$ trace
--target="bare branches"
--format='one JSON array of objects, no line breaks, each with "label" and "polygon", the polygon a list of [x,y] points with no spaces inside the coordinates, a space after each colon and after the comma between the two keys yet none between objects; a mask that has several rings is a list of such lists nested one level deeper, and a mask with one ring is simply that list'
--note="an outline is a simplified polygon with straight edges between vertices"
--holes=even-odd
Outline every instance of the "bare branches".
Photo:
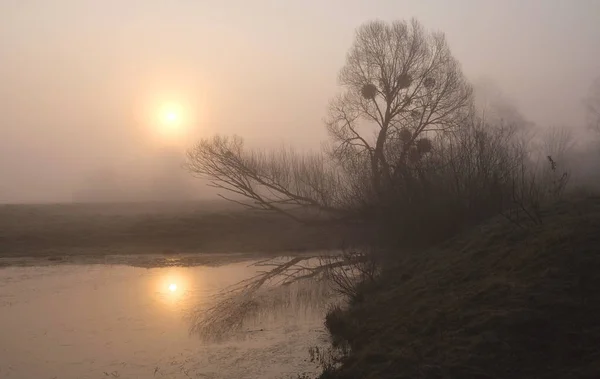
[{"label": "bare branches", "polygon": [[284,148],[269,153],[260,151],[245,151],[241,137],[234,136],[232,138],[217,136],[213,138],[201,140],[196,146],[188,151],[187,169],[196,176],[209,179],[212,186],[228,192],[232,197],[221,195],[223,198],[240,203],[252,209],[276,211],[300,221],[300,217],[294,209],[298,207],[316,212],[326,212],[341,218],[343,214],[343,200],[339,193],[340,185],[338,176],[321,154],[299,154],[292,150]]},{"label": "bare branches", "polygon": [[349,51],[346,62],[338,78],[344,91],[330,102],[326,126],[331,140],[323,154],[299,154],[289,149],[281,149],[271,152],[245,150],[241,139],[221,137],[202,141],[188,152],[188,169],[194,174],[211,180],[211,185],[224,191],[223,197],[255,209],[280,212],[301,222],[300,211],[329,215],[336,220],[358,219],[362,221],[373,217],[398,196],[407,196],[405,201],[413,201],[418,181],[432,181],[432,166],[449,163],[436,158],[437,139],[444,139],[458,132],[472,120],[472,91],[450,50],[443,34],[427,32],[416,20],[388,23],[376,21],[366,23],[357,29],[355,40]]},{"label": "bare branches", "polygon": [[572,129],[565,127],[559,127],[555,126],[547,129],[542,137],[543,153],[545,157],[550,156],[559,161],[564,162],[567,154],[574,145],[574,135]]},{"label": "bare branches", "polygon": [[321,258],[321,266],[325,267],[327,279],[333,284],[334,291],[348,298],[357,298],[360,286],[366,283],[373,283],[378,275],[381,268],[380,263],[377,259],[378,255],[374,250],[364,251],[347,250],[343,252],[341,256],[326,256]]},{"label": "bare branches", "polygon": [[[393,177],[393,168],[408,157],[408,148],[425,133],[445,130],[458,127],[470,111],[472,91],[463,76],[459,65],[452,56],[442,33],[429,33],[414,19],[410,23],[399,21],[390,24],[380,21],[367,22],[357,30],[355,41],[347,56],[347,62],[340,72],[339,81],[346,91],[330,104],[327,128],[334,145],[335,158],[340,159],[364,155],[369,157],[373,188],[380,193]],[[405,145],[396,143],[407,130],[410,134],[410,139],[404,139]],[[375,131],[375,135],[372,139],[368,133]],[[367,87],[375,89],[365,93]],[[403,154],[396,153],[405,147]]]},{"label": "bare branches", "polygon": [[355,216],[374,204],[392,188],[398,186],[407,174],[408,167],[431,152],[431,143],[425,140],[445,131],[459,127],[469,113],[471,105],[471,89],[465,80],[458,64],[451,54],[443,34],[427,32],[416,20],[394,22],[390,24],[380,21],[367,22],[357,29],[355,41],[348,54],[346,65],[340,70],[339,81],[345,91],[331,101],[326,126],[331,140],[326,154],[299,154],[290,149],[281,149],[271,152],[245,150],[240,137],[218,137],[201,141],[188,152],[188,169],[195,175],[209,179],[212,186],[224,191],[220,196],[253,209],[279,212],[300,221],[299,211],[326,214],[338,220]]}]

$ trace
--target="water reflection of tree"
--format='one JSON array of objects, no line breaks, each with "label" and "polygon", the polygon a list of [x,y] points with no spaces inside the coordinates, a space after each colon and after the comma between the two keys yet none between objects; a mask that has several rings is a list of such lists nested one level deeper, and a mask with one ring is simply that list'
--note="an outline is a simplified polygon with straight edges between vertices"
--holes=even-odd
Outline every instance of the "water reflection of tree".
[{"label": "water reflection of tree", "polygon": [[243,329],[247,321],[264,312],[276,312],[283,309],[297,310],[322,306],[333,301],[341,295],[350,295],[349,291],[357,281],[374,276],[376,267],[370,254],[355,252],[345,252],[340,254],[298,256],[290,258],[275,258],[262,260],[251,264],[259,271],[253,276],[228,287],[213,296],[210,307],[195,310],[192,315],[191,332],[205,339],[214,340],[221,340]]}]

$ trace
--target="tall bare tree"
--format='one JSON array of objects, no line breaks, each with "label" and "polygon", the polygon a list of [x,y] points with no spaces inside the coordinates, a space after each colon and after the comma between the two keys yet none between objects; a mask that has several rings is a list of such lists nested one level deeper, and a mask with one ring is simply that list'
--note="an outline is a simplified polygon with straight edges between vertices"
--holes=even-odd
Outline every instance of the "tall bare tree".
[{"label": "tall bare tree", "polygon": [[346,63],[339,74],[339,81],[345,91],[330,103],[327,128],[332,140],[332,155],[339,161],[353,160],[357,157],[366,157],[370,163],[372,186],[377,193],[381,193],[385,186],[396,176],[403,173],[409,160],[417,160],[431,150],[432,145],[427,136],[433,132],[448,131],[461,125],[472,106],[472,90],[463,75],[459,64],[453,56],[443,34],[426,32],[421,24],[413,19],[410,23],[397,21],[390,24],[380,21],[369,22],[358,28],[354,43],[347,56]]},{"label": "tall bare tree", "polygon": [[427,136],[449,131],[459,127],[471,110],[472,92],[448,46],[442,33],[428,33],[416,20],[408,22],[400,21],[389,24],[379,21],[368,22],[357,29],[356,37],[339,76],[343,92],[331,102],[326,124],[331,139],[327,154],[299,154],[289,149],[284,149],[270,153],[245,150],[241,138],[218,137],[202,140],[188,152],[188,168],[193,174],[209,179],[214,186],[236,196],[235,201],[241,201],[248,207],[281,212],[297,219],[290,207],[319,210],[338,217],[346,218],[364,210],[379,199],[385,188],[396,179],[407,176],[408,165],[418,161],[432,150],[434,144]]}]

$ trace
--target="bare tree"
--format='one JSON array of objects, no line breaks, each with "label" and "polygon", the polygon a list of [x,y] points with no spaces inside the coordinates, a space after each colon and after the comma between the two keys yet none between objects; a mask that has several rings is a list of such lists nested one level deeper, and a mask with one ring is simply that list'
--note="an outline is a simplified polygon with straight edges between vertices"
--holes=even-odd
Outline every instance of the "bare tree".
[{"label": "bare tree", "polygon": [[226,198],[253,208],[280,212],[296,219],[300,219],[291,207],[309,209],[344,219],[369,211],[373,204],[380,200],[383,189],[394,180],[409,175],[407,163],[418,160],[433,149],[431,140],[425,136],[458,128],[471,109],[472,92],[441,33],[428,33],[415,19],[409,23],[400,21],[389,24],[379,21],[368,22],[359,28],[339,78],[344,91],[331,102],[326,124],[331,140],[325,154],[300,154],[286,148],[270,153],[244,150],[243,141],[238,137],[218,137],[203,140],[188,152],[188,169],[195,175],[208,178],[213,186],[235,196]]},{"label": "bare tree", "polygon": [[600,134],[600,77],[593,82],[593,83],[585,100],[585,104],[587,112],[587,116],[588,126],[594,131]]},{"label": "bare tree", "polygon": [[431,143],[427,136],[435,132],[446,131],[456,128],[464,121],[472,107],[472,90],[462,74],[459,63],[453,57],[442,33],[428,33],[417,20],[409,22],[397,21],[390,24],[380,21],[367,22],[357,30],[355,41],[348,54],[346,62],[340,73],[339,80],[345,91],[331,102],[326,126],[332,139],[331,155],[338,161],[353,161],[366,158],[370,164],[372,186],[376,193],[381,194],[386,184],[391,183],[394,177],[404,174],[408,160],[417,160],[431,150]]}]

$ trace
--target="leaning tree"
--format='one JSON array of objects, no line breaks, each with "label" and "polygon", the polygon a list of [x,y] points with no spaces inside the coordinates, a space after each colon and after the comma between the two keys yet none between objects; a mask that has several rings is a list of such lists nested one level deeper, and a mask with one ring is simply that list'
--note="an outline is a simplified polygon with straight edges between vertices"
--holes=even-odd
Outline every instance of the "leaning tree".
[{"label": "leaning tree", "polygon": [[433,150],[433,137],[459,127],[472,108],[472,91],[441,32],[427,32],[417,20],[397,21],[390,24],[380,21],[367,22],[357,29],[355,38],[339,76],[339,83],[343,91],[330,102],[326,124],[330,139],[329,147],[323,153],[308,155],[285,149],[270,152],[246,150],[240,137],[217,137],[202,140],[188,152],[188,169],[195,175],[208,179],[212,185],[226,192],[223,196],[253,208],[282,212],[290,217],[299,218],[291,209],[295,208],[314,210],[345,219],[353,216],[366,205],[381,200],[391,185],[398,185],[410,175],[410,168]]}]

